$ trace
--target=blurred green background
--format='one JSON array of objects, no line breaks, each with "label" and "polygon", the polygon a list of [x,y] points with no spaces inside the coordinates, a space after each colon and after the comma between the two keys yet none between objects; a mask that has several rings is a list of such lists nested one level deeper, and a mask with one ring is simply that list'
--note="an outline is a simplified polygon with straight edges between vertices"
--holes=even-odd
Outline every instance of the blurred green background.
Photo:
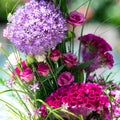
[{"label": "blurred green background", "polygon": [[[92,8],[94,14],[93,15],[92,20],[101,22],[106,21],[104,22],[114,24],[116,25],[120,25],[120,0],[98,0],[100,1],[96,0],[92,0],[91,8]],[[13,12],[13,11],[17,5],[18,6],[19,4],[23,4],[23,0],[0,0],[0,22],[7,22],[7,16],[9,12]],[[69,8],[72,10],[74,10],[80,6],[81,5],[83,5],[87,1],[89,0],[67,0],[69,4]]]}]

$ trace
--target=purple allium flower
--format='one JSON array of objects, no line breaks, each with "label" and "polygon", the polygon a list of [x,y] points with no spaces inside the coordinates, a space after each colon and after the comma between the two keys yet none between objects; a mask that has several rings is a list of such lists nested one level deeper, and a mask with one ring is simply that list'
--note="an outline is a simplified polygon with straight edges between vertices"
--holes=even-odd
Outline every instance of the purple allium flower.
[{"label": "purple allium flower", "polygon": [[40,53],[42,54],[43,52],[55,47],[56,47],[57,44],[60,43],[65,36],[65,31],[67,30],[66,25],[65,19],[63,18],[62,13],[58,7],[55,7],[53,3],[51,2],[47,2],[44,0],[40,0],[40,2],[34,1],[36,0],[32,0],[29,2],[25,3],[25,5],[18,8],[11,18],[10,17],[9,32],[9,37],[11,41],[12,42],[13,42],[18,49],[28,54],[33,54],[35,55]]},{"label": "purple allium flower", "polygon": [[112,68],[113,66],[113,62],[114,64],[113,56],[108,52],[112,50],[111,46],[102,38],[93,34],[88,34],[86,35],[85,35],[78,39],[81,40],[82,40],[82,57],[84,62],[91,60],[93,60],[93,63],[85,70],[88,72],[93,72],[95,70],[104,66],[109,66],[107,67]]}]

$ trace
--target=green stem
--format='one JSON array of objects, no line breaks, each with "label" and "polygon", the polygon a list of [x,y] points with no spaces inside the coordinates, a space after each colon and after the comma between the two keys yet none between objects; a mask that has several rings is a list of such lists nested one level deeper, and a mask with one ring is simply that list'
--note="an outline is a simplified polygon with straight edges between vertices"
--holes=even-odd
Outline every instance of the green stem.
[{"label": "green stem", "polygon": [[[85,22],[82,26],[80,38],[79,46],[78,55],[78,59],[80,63],[80,57],[81,49],[82,39],[81,38],[83,34],[84,26],[85,28]],[[92,1],[93,0],[89,0],[88,6],[85,14],[85,18],[86,18],[90,5]]]},{"label": "green stem", "polygon": [[[71,51],[73,54],[74,52],[74,37],[75,39],[74,35],[71,39],[71,48],[72,46]],[[72,32],[74,33],[75,27],[74,25],[73,28]]]}]

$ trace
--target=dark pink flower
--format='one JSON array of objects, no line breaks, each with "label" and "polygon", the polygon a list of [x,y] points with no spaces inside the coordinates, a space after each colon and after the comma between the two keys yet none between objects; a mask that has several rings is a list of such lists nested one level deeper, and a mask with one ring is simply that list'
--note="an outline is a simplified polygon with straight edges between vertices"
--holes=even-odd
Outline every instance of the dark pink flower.
[{"label": "dark pink flower", "polygon": [[77,57],[77,56],[71,53],[64,53],[62,57],[63,61],[64,64],[68,67],[72,67],[76,66],[78,62]]},{"label": "dark pink flower", "polygon": [[64,72],[61,74],[60,75],[58,78],[58,84],[59,86],[63,86],[70,85],[74,80],[74,76],[69,72]]},{"label": "dark pink flower", "polygon": [[79,12],[75,11],[71,11],[73,12],[70,12],[70,14],[67,18],[66,20],[67,22],[68,23],[75,26],[79,26],[85,22],[85,19],[83,14]]},{"label": "dark pink flower", "polygon": [[41,62],[38,66],[37,71],[40,75],[45,76],[47,76],[49,73],[50,69],[48,65],[48,64]]},{"label": "dark pink flower", "polygon": [[[101,114],[101,117],[103,112],[104,114],[104,109],[107,109],[109,115],[109,110],[110,104],[109,100],[107,96],[104,92],[104,91],[103,87],[96,83],[85,83],[77,84],[79,83],[75,83],[73,84],[68,86],[64,86],[60,88],[59,88],[50,95],[45,101],[47,104],[53,108],[58,108],[64,106],[62,105],[67,105],[67,110],[72,112],[77,115],[82,114],[84,118],[85,119],[86,119],[88,115],[95,111]],[[40,112],[45,113],[45,108]]]},{"label": "dark pink flower", "polygon": [[112,50],[112,47],[102,38],[93,34],[88,34],[86,35],[85,35],[79,38],[79,40],[82,40],[82,54],[83,62],[90,61],[88,60],[93,60],[93,63],[88,67],[86,69],[87,72],[92,72],[99,68],[106,66],[109,66],[107,67],[112,68],[113,66],[114,61],[112,55],[108,52]]},{"label": "dark pink flower", "polygon": [[57,50],[51,50],[50,57],[51,60],[56,61],[60,58],[60,54],[61,55],[59,50],[55,49]]},{"label": "dark pink flower", "polygon": [[33,71],[32,72],[31,68],[27,67],[26,69],[21,72],[20,73],[20,78],[26,82],[31,82],[33,80],[34,76]]}]

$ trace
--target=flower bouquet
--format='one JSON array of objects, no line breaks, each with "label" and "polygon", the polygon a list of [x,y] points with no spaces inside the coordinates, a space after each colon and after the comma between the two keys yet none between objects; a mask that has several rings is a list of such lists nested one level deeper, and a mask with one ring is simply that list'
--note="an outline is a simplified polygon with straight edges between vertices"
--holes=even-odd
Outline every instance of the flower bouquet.
[{"label": "flower bouquet", "polygon": [[[7,52],[1,44],[0,49],[5,55],[7,58],[7,71],[1,68],[0,70],[5,73],[9,76],[9,80],[7,80],[7,90],[0,92],[2,94],[7,92],[11,92],[13,96],[18,100],[21,105],[22,109],[17,107],[2,99],[0,101],[5,103],[9,109],[17,118],[17,120],[112,120],[115,118],[119,119],[120,115],[120,89],[118,85],[109,80],[109,74],[106,78],[100,75],[97,75],[96,70],[99,68],[107,67],[112,68],[114,62],[113,57],[110,51],[112,51],[112,47],[101,37],[91,33],[85,35],[83,34],[84,26],[86,22],[86,17],[90,6],[91,0],[84,3],[88,5],[86,10],[85,15],[77,11],[68,12],[68,5],[69,1],[65,0],[30,0],[30,2],[26,2],[23,6],[18,7],[14,13],[8,17],[8,24],[4,32],[4,36],[10,40],[15,46],[13,48],[12,46],[13,52],[11,55]],[[76,35],[75,30],[77,26],[81,26],[81,32],[79,38],[76,38],[79,45],[77,51],[75,45],[76,40],[75,41]],[[14,59],[14,61],[11,61],[11,58]]]}]

